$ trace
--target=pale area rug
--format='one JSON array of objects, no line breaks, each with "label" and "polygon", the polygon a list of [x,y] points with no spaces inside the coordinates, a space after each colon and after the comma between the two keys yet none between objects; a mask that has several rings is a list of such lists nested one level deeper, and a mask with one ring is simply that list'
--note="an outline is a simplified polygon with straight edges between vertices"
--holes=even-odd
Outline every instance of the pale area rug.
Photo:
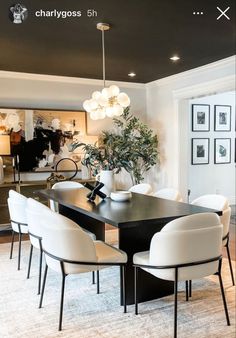
[{"label": "pale area rug", "polygon": [[[46,337],[87,338],[101,337],[108,338],[131,338],[143,337],[164,338],[173,336],[173,296],[168,297],[140,304],[139,308],[140,312],[139,316],[134,316],[134,306],[128,306],[128,313],[123,315],[123,309],[119,304],[119,269],[115,267],[101,271],[101,295],[96,295],[96,285],[91,285],[91,273],[66,277],[66,283],[63,324],[63,331],[57,332],[58,324],[61,278],[60,274],[49,271],[45,293],[43,308],[38,310],[39,295],[37,297],[37,277],[38,257],[36,253],[32,262],[32,271],[30,280],[26,280],[29,246],[29,242],[24,242],[22,248],[22,269],[17,272],[17,263],[16,250],[12,260],[9,260],[9,254],[10,244],[0,244],[0,338],[42,338]],[[231,322],[231,326],[227,327],[217,278],[216,276],[193,282],[193,296],[190,302],[185,302],[184,285],[180,284],[178,315],[178,338],[235,337],[235,288],[231,284],[227,261],[223,261],[223,277]]]}]

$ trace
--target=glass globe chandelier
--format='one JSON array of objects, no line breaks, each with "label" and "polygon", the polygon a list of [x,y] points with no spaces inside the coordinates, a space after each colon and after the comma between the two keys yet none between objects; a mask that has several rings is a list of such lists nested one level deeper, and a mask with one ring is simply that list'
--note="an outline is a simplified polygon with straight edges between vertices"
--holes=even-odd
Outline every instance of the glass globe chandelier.
[{"label": "glass globe chandelier", "polygon": [[84,101],[83,106],[86,111],[90,114],[90,118],[94,120],[102,119],[106,117],[110,117],[111,118],[123,115],[124,109],[130,105],[130,100],[129,96],[125,93],[121,92],[120,91],[119,87],[115,85],[111,85],[110,87],[106,87],[105,78],[105,51],[104,32],[110,29],[110,25],[105,23],[98,23],[96,28],[102,32],[102,43],[103,65],[103,88],[101,92],[97,91],[93,92],[92,97]]}]

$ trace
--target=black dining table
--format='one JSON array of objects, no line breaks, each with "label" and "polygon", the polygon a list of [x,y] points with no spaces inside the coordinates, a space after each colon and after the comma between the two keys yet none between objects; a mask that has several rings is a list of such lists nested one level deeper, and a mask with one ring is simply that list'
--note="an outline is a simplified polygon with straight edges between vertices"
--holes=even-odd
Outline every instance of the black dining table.
[{"label": "black dining table", "polygon": [[[55,190],[51,189],[38,191],[37,194],[42,197],[58,202],[59,206],[59,212],[65,216],[71,219],[81,226],[95,234],[98,240],[105,240],[105,223],[111,224],[118,229],[118,242],[119,248],[127,253],[128,259],[126,274],[126,282],[127,304],[134,304],[134,282],[133,255],[137,252],[149,250],[150,246],[150,242],[154,234],[159,231],[169,222],[177,218],[192,214],[208,212],[215,212],[221,215],[220,211],[201,207],[185,203],[134,193],[129,201],[121,202],[114,201],[109,198],[102,200],[97,196],[94,203],[89,201],[86,197],[89,191],[86,187],[78,189],[71,189]],[[159,279],[148,273],[140,269],[139,276],[139,302],[142,302],[166,296],[174,293],[174,286],[173,282]]]}]

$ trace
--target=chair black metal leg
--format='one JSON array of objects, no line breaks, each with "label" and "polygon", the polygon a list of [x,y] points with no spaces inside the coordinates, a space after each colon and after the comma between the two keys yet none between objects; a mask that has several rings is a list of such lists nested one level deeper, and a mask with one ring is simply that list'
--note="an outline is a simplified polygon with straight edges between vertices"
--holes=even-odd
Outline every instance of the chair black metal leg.
[{"label": "chair black metal leg", "polygon": [[185,281],[186,297],[186,301],[189,301],[189,292],[188,281]]},{"label": "chair black metal leg", "polygon": [[14,242],[14,237],[15,233],[13,229],[12,232],[12,239],[11,244],[10,255],[10,259],[12,259],[13,250]]},{"label": "chair black metal leg", "polygon": [[189,280],[189,297],[192,297],[192,280]]},{"label": "chair black metal leg", "polygon": [[40,250],[39,266],[39,271],[38,286],[38,295],[40,294],[41,286],[41,282],[42,266],[42,262],[43,252],[44,251]]},{"label": "chair black metal leg", "polygon": [[63,311],[64,297],[65,281],[66,276],[64,272],[62,272],[62,279],[61,294],[60,309],[59,323],[59,327],[58,330],[61,331],[62,329],[62,323]]},{"label": "chair black metal leg", "polygon": [[135,314],[138,315],[138,267],[135,267],[134,270],[134,290],[135,306]]},{"label": "chair black metal leg", "polygon": [[92,284],[95,284],[95,271],[92,271]]},{"label": "chair black metal leg", "polygon": [[175,268],[175,273],[174,290],[174,300],[175,298],[174,303],[174,338],[177,338],[177,309],[178,293],[178,268]]},{"label": "chair black metal leg", "polygon": [[46,263],[45,268],[43,282],[42,287],[40,300],[39,304],[39,308],[43,307],[42,306],[43,299],[45,287],[47,275],[48,267]]},{"label": "chair black metal leg", "polygon": [[122,273],[122,279],[123,295],[123,299],[124,313],[127,313],[126,297],[126,267],[124,266],[123,265],[121,269]]},{"label": "chair black metal leg", "polygon": [[226,247],[228,259],[230,270],[233,287],[235,284],[233,272],[232,264],[231,260],[229,247],[229,243],[227,241]]},{"label": "chair black metal leg", "polygon": [[225,313],[227,324],[229,326],[230,326],[230,322],[229,317],[227,306],[224,290],[221,274],[221,272],[218,273],[219,279],[219,280],[221,291],[222,297]]},{"label": "chair black metal leg", "polygon": [[29,279],[30,275],[31,265],[33,250],[33,245],[31,244],[29,257],[28,270],[27,275],[27,279]]},{"label": "chair black metal leg", "polygon": [[19,231],[19,243],[18,258],[18,270],[20,270],[20,266],[21,256],[21,245],[22,235]]},{"label": "chair black metal leg", "polygon": [[96,274],[97,272],[97,294],[101,293],[100,292],[100,283],[99,274],[99,270],[97,270]]}]

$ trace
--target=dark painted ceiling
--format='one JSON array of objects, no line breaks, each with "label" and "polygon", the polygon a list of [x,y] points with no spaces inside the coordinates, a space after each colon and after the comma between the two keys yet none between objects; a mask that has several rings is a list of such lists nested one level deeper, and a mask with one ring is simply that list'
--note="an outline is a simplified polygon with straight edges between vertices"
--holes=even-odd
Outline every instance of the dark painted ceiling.
[{"label": "dark painted ceiling", "polygon": [[[89,78],[102,78],[101,49],[101,33],[96,30],[96,23],[101,22],[111,23],[112,29],[105,34],[106,48],[107,79],[138,82],[148,82],[203,65],[235,54],[234,35],[235,31],[234,1],[199,0],[42,0],[22,0],[23,4],[28,8],[29,16],[23,24],[13,24],[9,18],[9,6],[17,2],[12,1],[0,0],[0,70],[59,75]],[[35,12],[41,9],[46,10],[73,10],[82,11],[82,17],[62,19],[44,17],[36,17]],[[223,11],[230,5],[230,9],[225,13],[230,17],[230,21],[223,16],[217,21],[217,17],[221,14],[217,7],[218,5]],[[94,9],[97,13],[97,17],[88,18],[87,9]],[[174,54],[178,54],[182,59],[175,63],[168,60]],[[127,75],[132,70],[138,75],[131,80]],[[204,15],[193,15],[194,11],[203,11]]]}]

